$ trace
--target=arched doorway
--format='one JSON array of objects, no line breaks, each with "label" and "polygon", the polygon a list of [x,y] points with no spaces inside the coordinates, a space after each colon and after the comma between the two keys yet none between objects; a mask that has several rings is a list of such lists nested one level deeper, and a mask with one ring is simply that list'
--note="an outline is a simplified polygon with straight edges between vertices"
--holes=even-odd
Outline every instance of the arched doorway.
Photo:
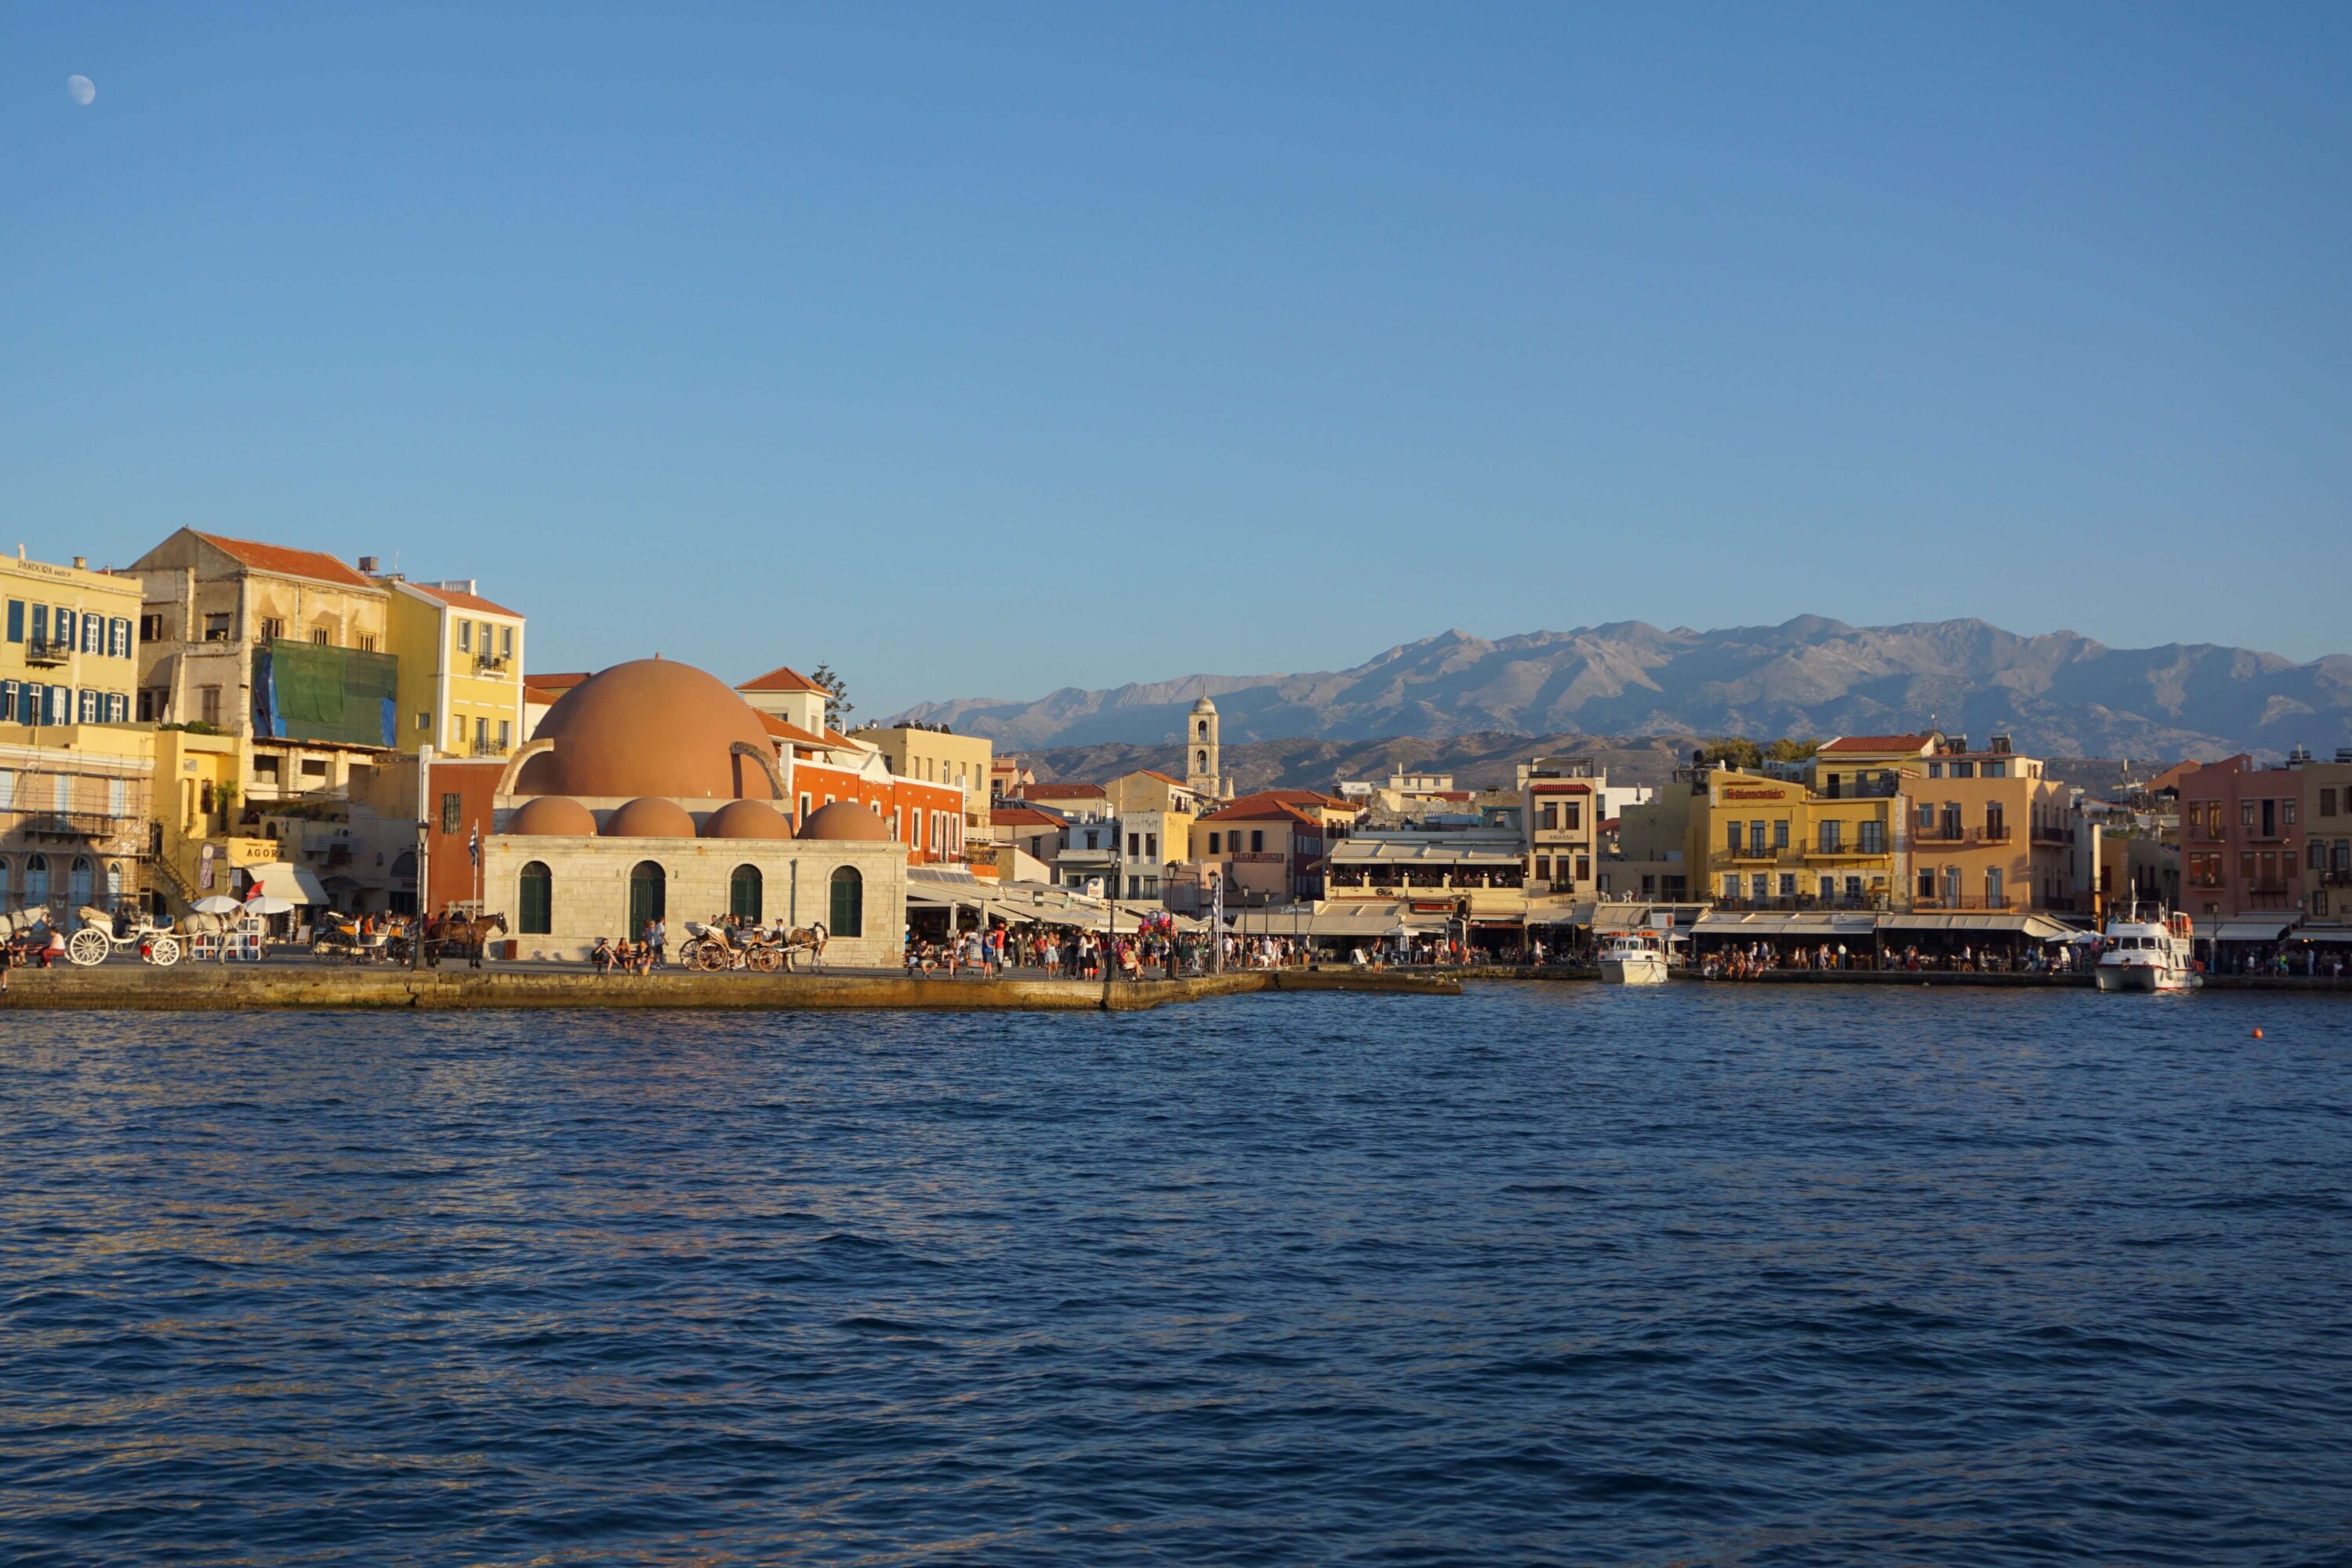
[{"label": "arched doorway", "polygon": [[30,855],[26,863],[26,903],[27,907],[38,907],[47,905],[50,891],[48,865],[46,856],[39,854]]},{"label": "arched doorway", "polygon": [[639,862],[632,870],[629,880],[629,914],[626,939],[634,941],[641,934],[646,923],[656,919],[666,919],[666,873],[660,864],[649,860]]},{"label": "arched doorway", "polygon": [[730,879],[730,914],[740,920],[757,924],[763,917],[763,879],[761,870],[755,866],[745,864],[736,867]]},{"label": "arched doorway", "polygon": [[121,910],[124,892],[125,874],[121,862],[110,862],[107,868],[104,905],[110,912]]},{"label": "arched doorway", "polygon": [[826,925],[828,937],[862,937],[863,878],[856,868],[845,866],[835,869],[830,880],[830,919]]},{"label": "arched doorway", "polygon": [[87,857],[76,857],[70,865],[68,876],[68,909],[79,910],[89,906],[93,900],[95,870],[91,861]]},{"label": "arched doorway", "polygon": [[518,931],[526,934],[548,934],[551,932],[551,872],[544,862],[533,861],[525,865],[520,873],[518,890]]}]

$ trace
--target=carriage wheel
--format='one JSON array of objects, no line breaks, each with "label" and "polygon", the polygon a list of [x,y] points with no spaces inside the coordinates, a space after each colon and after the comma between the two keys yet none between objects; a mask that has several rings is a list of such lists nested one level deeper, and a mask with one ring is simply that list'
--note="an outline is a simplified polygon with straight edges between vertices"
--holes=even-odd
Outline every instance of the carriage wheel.
[{"label": "carriage wheel", "polygon": [[699,968],[706,972],[716,973],[730,967],[730,954],[721,943],[707,940],[698,946],[696,958]]},{"label": "carriage wheel", "polygon": [[169,936],[157,936],[151,941],[147,959],[150,963],[159,966],[168,967],[176,963],[182,955],[181,945],[175,938]]},{"label": "carriage wheel", "polygon": [[312,951],[315,957],[324,959],[330,956],[334,952],[332,945],[321,938],[312,943]]},{"label": "carriage wheel", "polygon": [[782,956],[776,949],[771,946],[762,946],[752,949],[748,959],[751,969],[760,973],[766,973],[777,972],[782,963]]},{"label": "carriage wheel", "polygon": [[110,944],[106,934],[93,928],[86,927],[74,932],[66,944],[67,956],[76,966],[93,966],[103,962],[110,951]]}]

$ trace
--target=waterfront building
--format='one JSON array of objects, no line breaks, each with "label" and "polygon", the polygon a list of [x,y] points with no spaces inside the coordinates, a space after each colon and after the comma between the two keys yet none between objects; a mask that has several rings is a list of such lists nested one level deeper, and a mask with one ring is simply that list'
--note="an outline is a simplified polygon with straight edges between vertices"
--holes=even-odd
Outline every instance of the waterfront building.
[{"label": "waterfront building", "polygon": [[1525,872],[1527,886],[1576,900],[1594,897],[1606,774],[1588,757],[1538,756],[1517,768],[1521,816],[1527,835]]},{"label": "waterfront building", "polygon": [[[485,841],[483,879],[488,909],[507,914],[519,956],[583,957],[599,937],[633,937],[655,916],[667,920],[675,943],[687,922],[733,913],[752,921],[828,927],[828,963],[895,966],[904,934],[909,855],[879,802],[838,797],[793,816],[794,786],[814,795],[811,774],[863,777],[829,764],[785,760],[760,710],[718,679],[679,662],[652,658],[614,666],[576,685],[550,710],[534,738],[506,761],[493,792],[494,831]],[[804,731],[854,745],[834,731]]]},{"label": "waterfront building", "polygon": [[388,648],[390,592],[370,574],[374,558],[362,557],[362,570],[322,552],[237,540],[182,528],[127,569],[142,584],[135,718],[158,722],[192,722],[250,740],[243,793],[249,801],[278,801],[347,785],[352,767],[371,763],[398,743],[398,668]]},{"label": "waterfront building", "polygon": [[2304,771],[2296,766],[2258,767],[2243,753],[2217,762],[2208,762],[2180,780],[2183,899],[2200,938],[2233,943],[2274,942],[2302,910]]},{"label": "waterfront building", "polygon": [[2337,749],[2331,763],[2310,762],[2303,766],[2304,799],[2301,816],[2305,830],[2305,856],[2303,865],[2304,907],[2308,925],[2332,929],[2330,936],[2340,935],[2344,928],[2352,928],[2352,748]]},{"label": "waterfront building", "polygon": [[1693,872],[1696,894],[1728,910],[1890,909],[1898,889],[1897,822],[1900,774],[1892,768],[1842,762],[1821,791],[1802,781],[1720,767],[1691,769],[1685,857]]},{"label": "waterfront building", "polygon": [[397,749],[411,755],[428,746],[451,757],[502,758],[529,737],[523,672],[525,618],[521,614],[481,596],[473,579],[427,583],[387,575],[378,578],[389,589],[390,647],[398,663]]},{"label": "waterfront building", "polygon": [[1320,898],[1323,890],[1325,858],[1333,842],[1349,831],[1359,812],[1355,805],[1314,792],[1271,790],[1236,798],[1192,822],[1190,854],[1184,865],[1171,868],[1163,882],[1163,899],[1187,910],[1202,899],[1212,877],[1223,885],[1226,905],[1234,908]]},{"label": "waterfront building", "polygon": [[142,726],[93,723],[29,724],[0,722],[0,913],[41,906],[60,918],[85,905],[110,910],[141,903],[146,885],[154,735]]},{"label": "waterfront building", "polygon": [[1061,816],[1015,802],[1003,802],[992,807],[989,829],[1000,881],[1031,880],[1055,881],[1052,867],[1064,847],[1068,824]]},{"label": "waterfront building", "polygon": [[1623,805],[1616,816],[1613,834],[1605,826],[1601,858],[1595,875],[1596,899],[1679,904],[1708,891],[1704,882],[1694,890],[1686,858],[1694,769],[1677,769],[1669,786]]},{"label": "waterfront building", "polygon": [[[737,695],[759,715],[785,787],[786,813],[794,823],[803,823],[830,805],[845,804],[863,807],[881,820],[887,839],[900,844],[909,864],[963,865],[977,785],[900,776],[874,741],[843,733],[826,721],[829,691],[790,666],[781,666],[736,687]],[[968,754],[964,759],[967,781],[971,779]],[[946,752],[924,753],[935,762]]]},{"label": "waterfront building", "polygon": [[1906,878],[1904,902],[1913,910],[1993,912],[2071,911],[2075,908],[2076,861],[2069,791],[2048,776],[2042,761],[2016,752],[2008,736],[1995,734],[1985,750],[1972,749],[1966,739],[1930,732],[1890,755],[1869,738],[1832,740],[1815,755],[1815,769],[1827,774],[1827,788],[1838,788],[1842,769],[1893,764],[1902,776]]},{"label": "waterfront building", "polygon": [[0,609],[5,609],[5,641],[0,641],[0,723],[34,727],[127,723],[134,719],[141,585],[136,578],[90,570],[82,556],[63,566],[30,560],[20,546],[15,557],[0,556]]}]

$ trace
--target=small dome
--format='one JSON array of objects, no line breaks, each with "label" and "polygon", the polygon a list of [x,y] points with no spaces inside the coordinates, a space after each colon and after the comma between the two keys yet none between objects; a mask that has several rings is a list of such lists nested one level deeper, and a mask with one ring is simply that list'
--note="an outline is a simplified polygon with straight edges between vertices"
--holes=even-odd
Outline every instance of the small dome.
[{"label": "small dome", "polygon": [[855,802],[839,801],[824,805],[811,814],[798,834],[800,838],[846,841],[888,842],[889,827],[883,817]]},{"label": "small dome", "polygon": [[608,816],[602,832],[604,837],[632,837],[693,838],[696,835],[694,822],[687,811],[674,801],[654,797],[643,797],[629,801]]},{"label": "small dome", "polygon": [[593,815],[585,806],[568,797],[550,795],[532,798],[512,814],[504,831],[509,835],[539,836],[595,837],[598,831]]},{"label": "small dome", "polygon": [[706,839],[783,840],[793,837],[792,826],[778,810],[766,803],[749,799],[734,801],[706,818],[699,835]]},{"label": "small dome", "polygon": [[1213,715],[1217,710],[1213,701],[1204,695],[1193,704],[1191,711],[1196,714]]}]

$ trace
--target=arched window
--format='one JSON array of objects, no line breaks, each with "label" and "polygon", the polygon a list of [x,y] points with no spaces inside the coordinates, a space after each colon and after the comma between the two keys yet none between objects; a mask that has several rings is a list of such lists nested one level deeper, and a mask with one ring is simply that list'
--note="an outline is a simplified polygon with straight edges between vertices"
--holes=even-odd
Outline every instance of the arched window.
[{"label": "arched window", "polygon": [[107,865],[104,906],[110,911],[121,910],[125,880],[124,869],[121,862],[110,862]]},{"label": "arched window", "polygon": [[1196,771],[1205,773],[1207,766],[1207,754],[1204,749],[1197,752]]},{"label": "arched window", "polygon": [[761,873],[756,866],[746,864],[735,868],[730,881],[730,913],[738,919],[756,923],[763,919],[763,880]]},{"label": "arched window", "polygon": [[1198,725],[1198,734],[1199,738],[1205,741],[1209,732],[1209,725],[1207,720],[1201,720]]},{"label": "arched window", "polygon": [[26,903],[27,907],[45,906],[49,897],[49,875],[47,860],[44,855],[33,854],[26,861]]},{"label": "arched window", "polygon": [[863,894],[862,877],[856,868],[845,866],[833,872],[830,883],[830,920],[827,923],[829,937],[862,937]]},{"label": "arched window", "polygon": [[525,865],[520,873],[518,889],[519,931],[528,934],[548,934],[551,932],[551,873],[545,863],[535,860]]},{"label": "arched window", "polygon": [[77,910],[89,906],[91,902],[94,892],[94,867],[87,857],[77,857],[70,865],[68,879],[68,907]]},{"label": "arched window", "polygon": [[666,873],[658,862],[640,861],[632,870],[629,880],[629,921],[626,937],[635,941],[649,921],[666,918]]}]

